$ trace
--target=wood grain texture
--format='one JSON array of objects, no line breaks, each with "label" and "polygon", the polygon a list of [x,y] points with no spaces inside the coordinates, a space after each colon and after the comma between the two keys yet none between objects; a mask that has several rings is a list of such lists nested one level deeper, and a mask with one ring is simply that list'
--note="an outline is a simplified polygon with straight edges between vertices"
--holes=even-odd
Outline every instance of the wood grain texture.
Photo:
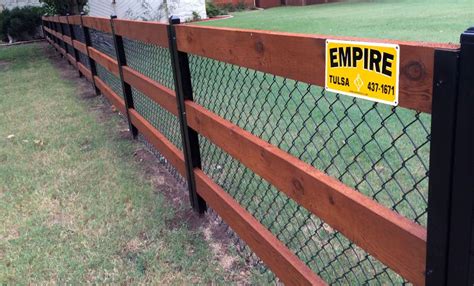
[{"label": "wood grain texture", "polygon": [[88,47],[89,53],[89,55],[94,61],[102,66],[110,72],[119,78],[119,74],[118,63],[116,60],[94,48],[90,47]]},{"label": "wood grain texture", "polygon": [[95,76],[94,79],[96,87],[100,90],[103,95],[108,99],[113,106],[123,114],[126,114],[125,103],[123,99],[118,95],[103,81],[97,76]]},{"label": "wood grain texture", "polygon": [[155,102],[176,116],[178,116],[178,112],[176,96],[174,91],[166,87],[161,85],[149,78],[130,68],[124,65],[123,70],[124,81],[138,90],[147,96]]},{"label": "wood grain texture", "polygon": [[[177,25],[176,29],[178,50],[206,57],[260,71],[320,86],[325,86],[325,42],[329,36],[321,35],[309,35],[288,33],[222,28],[187,25]],[[355,40],[355,41],[391,43],[400,45],[399,106],[425,112],[431,112],[431,106],[433,79],[434,55],[434,49],[459,49],[457,45],[408,42],[346,37],[330,37],[330,39]]]},{"label": "wood grain texture", "polygon": [[200,169],[195,169],[194,172],[196,178],[197,192],[223,219],[247,244],[263,261],[282,281],[286,285],[328,285],[318,276],[304,263],[280,241],[236,201],[219,186],[215,183]]},{"label": "wood grain texture", "polygon": [[162,23],[150,21],[149,22],[128,20],[116,19],[114,21],[114,25],[115,33],[129,39],[136,40],[155,45],[167,48],[169,46],[168,31],[168,25]]},{"label": "wood grain texture", "polygon": [[183,177],[186,177],[186,170],[184,162],[184,157],[183,153],[162,134],[155,128],[144,118],[134,109],[129,109],[129,113],[130,117],[132,123],[147,140],[170,162]]},{"label": "wood grain texture", "polygon": [[111,34],[112,33],[110,19],[108,18],[101,17],[97,17],[83,16],[83,25],[90,28],[107,33]]},{"label": "wood grain texture", "polygon": [[352,241],[411,282],[417,285],[424,284],[426,248],[426,229],[421,226],[381,205],[367,197],[291,155],[257,137],[191,101],[186,101],[186,110],[188,125],[232,156],[301,205],[347,237]]}]

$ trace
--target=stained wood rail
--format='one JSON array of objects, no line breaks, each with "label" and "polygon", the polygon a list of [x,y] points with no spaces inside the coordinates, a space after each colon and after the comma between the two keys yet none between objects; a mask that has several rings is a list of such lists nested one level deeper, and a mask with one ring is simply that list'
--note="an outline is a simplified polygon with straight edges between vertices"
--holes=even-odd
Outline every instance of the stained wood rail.
[{"label": "stained wood rail", "polygon": [[183,153],[176,147],[162,134],[155,128],[144,118],[134,109],[129,109],[130,118],[133,124],[148,141],[171,163],[181,175],[181,176],[185,177],[186,173]]},{"label": "stained wood rail", "polygon": [[82,54],[87,55],[87,49],[86,45],[81,42],[77,40],[73,40],[73,44],[74,48],[81,52]]},{"label": "stained wood rail", "polygon": [[[319,35],[308,35],[289,33],[223,28],[195,26],[189,25],[177,25],[176,34],[179,50],[185,52],[214,59],[225,62],[320,86],[325,86],[325,42],[329,36]],[[399,106],[425,112],[431,112],[431,106],[433,81],[434,53],[435,49],[458,49],[458,45],[421,43],[354,38],[350,37],[330,37],[332,39],[355,40],[359,41],[392,43],[400,45]]]},{"label": "stained wood rail", "polygon": [[89,56],[97,63],[98,63],[110,72],[116,76],[119,77],[119,73],[118,64],[116,60],[94,48],[90,47],[88,47],[89,52]]},{"label": "stained wood rail", "polygon": [[426,229],[406,218],[392,211],[304,162],[235,125],[193,102],[187,101],[186,106],[187,121],[192,128],[215,144],[294,200],[343,234],[356,244],[410,281],[418,285],[424,284],[425,275],[426,243]]},{"label": "stained wood rail", "polygon": [[92,74],[90,70],[85,66],[81,63],[79,61],[78,66],[78,68],[81,73],[90,81],[92,81]]},{"label": "stained wood rail", "polygon": [[95,83],[96,85],[100,90],[108,99],[122,114],[126,114],[125,103],[123,99],[119,96],[103,81],[97,76],[95,76]]},{"label": "stained wood rail", "polygon": [[176,96],[174,91],[163,86],[157,83],[151,79],[128,67],[123,67],[124,80],[129,84],[144,94],[171,113],[176,116],[178,116],[178,109],[176,103]]},{"label": "stained wood rail", "polygon": [[167,29],[168,25],[163,23],[155,22],[150,21],[150,22],[127,20],[118,19],[114,20],[114,25],[115,33],[129,39],[141,41],[148,44],[152,44],[163,47],[169,47],[168,33]]},{"label": "stained wood rail", "polygon": [[[188,124],[194,129],[217,145],[300,204],[335,228],[368,252],[403,276],[419,285],[424,284],[424,279],[426,248],[426,229],[379,204],[373,200],[348,187],[340,182],[235,125],[214,114],[198,104],[187,101],[186,108]],[[174,92],[154,82],[150,79],[128,67],[124,67],[124,77],[126,81],[169,111],[177,116],[176,100]],[[244,154],[241,150],[247,150]],[[273,172],[277,168],[279,172]]]},{"label": "stained wood rail", "polygon": [[[236,201],[199,169],[195,169],[194,172],[196,176],[198,191],[206,201],[247,243],[252,250],[263,260],[282,281],[288,285],[328,285],[318,276],[292,252],[269,231],[249,213]],[[135,110],[131,109],[129,111],[132,122],[145,137],[150,142],[163,154],[178,171],[183,176],[185,176],[184,155],[170,142]]]},{"label": "stained wood rail", "polygon": [[110,18],[98,17],[83,16],[83,25],[86,27],[90,28],[107,33],[112,33],[110,21]]}]

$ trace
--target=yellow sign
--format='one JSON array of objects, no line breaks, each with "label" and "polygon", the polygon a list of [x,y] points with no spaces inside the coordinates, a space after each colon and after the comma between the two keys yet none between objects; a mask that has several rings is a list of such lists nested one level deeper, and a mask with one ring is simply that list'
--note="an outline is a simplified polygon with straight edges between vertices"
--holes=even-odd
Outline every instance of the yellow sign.
[{"label": "yellow sign", "polygon": [[326,71],[325,88],[329,91],[362,98],[395,106],[398,105],[399,79],[399,46],[395,44],[386,44],[346,41],[333,40],[326,40]]}]

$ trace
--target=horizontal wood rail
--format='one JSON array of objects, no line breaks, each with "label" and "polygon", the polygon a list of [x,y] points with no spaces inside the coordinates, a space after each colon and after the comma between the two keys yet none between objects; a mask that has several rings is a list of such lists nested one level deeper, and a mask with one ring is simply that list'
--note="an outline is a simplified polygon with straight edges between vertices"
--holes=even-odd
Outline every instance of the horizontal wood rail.
[{"label": "horizontal wood rail", "polygon": [[162,23],[149,21],[151,22],[115,19],[114,24],[115,33],[122,36],[132,40],[136,40],[141,41],[145,43],[152,44],[163,47],[168,47],[169,45],[167,25]]},{"label": "horizontal wood rail", "polygon": [[[325,86],[325,42],[329,36],[321,35],[311,35],[225,28],[208,27],[188,25],[176,25],[176,31],[178,50],[185,52],[206,57],[252,69],[320,86]],[[433,88],[434,49],[458,49],[458,45],[422,43],[343,37],[329,37],[333,39],[355,40],[359,41],[391,43],[400,45],[399,106],[430,113]]]},{"label": "horizontal wood rail", "polygon": [[174,115],[178,117],[178,110],[176,102],[176,96],[174,91],[168,88],[157,83],[151,79],[130,68],[131,67],[124,66],[123,69],[124,80],[129,84],[144,94]]},{"label": "horizontal wood rail", "polygon": [[68,16],[59,16],[58,19],[59,23],[66,24],[68,24],[67,17]]},{"label": "horizontal wood rail", "polygon": [[318,276],[279,240],[249,213],[243,207],[199,169],[195,169],[194,172],[196,178],[197,190],[199,194],[248,245],[283,282],[288,285],[328,285]]},{"label": "horizontal wood rail", "polygon": [[66,43],[72,46],[73,43],[71,37],[70,37],[66,35],[62,35],[62,40]]},{"label": "horizontal wood rail", "polygon": [[90,28],[107,33],[112,33],[110,21],[110,18],[97,17],[83,16],[83,25],[86,27]]},{"label": "horizontal wood rail", "polygon": [[88,47],[89,52],[89,56],[97,63],[98,63],[110,72],[116,76],[119,77],[119,70],[117,61],[104,53],[103,53],[96,49],[91,47]]},{"label": "horizontal wood rail", "polygon": [[95,83],[97,87],[108,99],[122,114],[126,114],[125,103],[123,99],[119,96],[104,82],[97,76],[94,77]]},{"label": "horizontal wood rail", "polygon": [[81,52],[82,54],[87,55],[87,48],[85,44],[77,40],[73,40],[73,44],[74,48]]},{"label": "horizontal wood rail", "polygon": [[129,109],[129,113],[132,123],[149,142],[170,162],[183,177],[186,177],[186,172],[183,153],[172,143],[152,125],[134,109]]},{"label": "horizontal wood rail", "polygon": [[347,237],[352,241],[411,282],[420,285],[424,284],[425,274],[426,240],[426,229],[410,220],[396,213],[291,155],[259,138],[193,102],[187,100],[186,105],[187,122],[189,126],[218,146],[301,205]]},{"label": "horizontal wood rail", "polygon": [[53,30],[46,27],[45,26],[45,30],[49,33],[57,38],[62,40],[62,35],[59,33]]},{"label": "horizontal wood rail", "polygon": [[78,68],[77,65],[77,63],[75,59],[72,55],[68,53],[67,56],[68,61],[76,68]]},{"label": "horizontal wood rail", "polygon": [[[198,192],[209,204],[232,228],[272,270],[282,281],[288,285],[326,285],[326,283],[320,278],[292,252],[269,231],[220,187],[199,169],[194,169],[197,181]],[[153,146],[162,153],[178,171],[183,176],[185,176],[184,156],[182,152],[176,147],[163,135],[156,129],[134,109],[129,110],[131,120],[133,124]]]},{"label": "horizontal wood rail", "polygon": [[74,25],[81,25],[81,16],[77,15],[72,15],[74,16],[68,16],[69,24]]},{"label": "horizontal wood rail", "polygon": [[78,68],[81,73],[90,81],[92,81],[92,74],[90,70],[85,66],[81,63],[79,61],[78,66]]}]

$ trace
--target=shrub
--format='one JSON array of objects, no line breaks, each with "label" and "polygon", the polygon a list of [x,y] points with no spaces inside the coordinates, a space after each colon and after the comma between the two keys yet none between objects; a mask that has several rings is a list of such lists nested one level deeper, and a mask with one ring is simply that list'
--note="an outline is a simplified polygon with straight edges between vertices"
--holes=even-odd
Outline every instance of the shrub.
[{"label": "shrub", "polygon": [[206,13],[209,18],[212,18],[221,15],[223,15],[227,14],[227,11],[219,7],[213,3],[211,2],[206,2]]},{"label": "shrub", "polygon": [[15,8],[11,10],[5,10],[0,13],[0,35],[1,39],[6,40],[8,35],[18,40],[24,40],[29,39],[35,36],[41,23],[41,18],[44,12],[43,8],[39,7],[31,7],[27,6],[22,8]]}]

